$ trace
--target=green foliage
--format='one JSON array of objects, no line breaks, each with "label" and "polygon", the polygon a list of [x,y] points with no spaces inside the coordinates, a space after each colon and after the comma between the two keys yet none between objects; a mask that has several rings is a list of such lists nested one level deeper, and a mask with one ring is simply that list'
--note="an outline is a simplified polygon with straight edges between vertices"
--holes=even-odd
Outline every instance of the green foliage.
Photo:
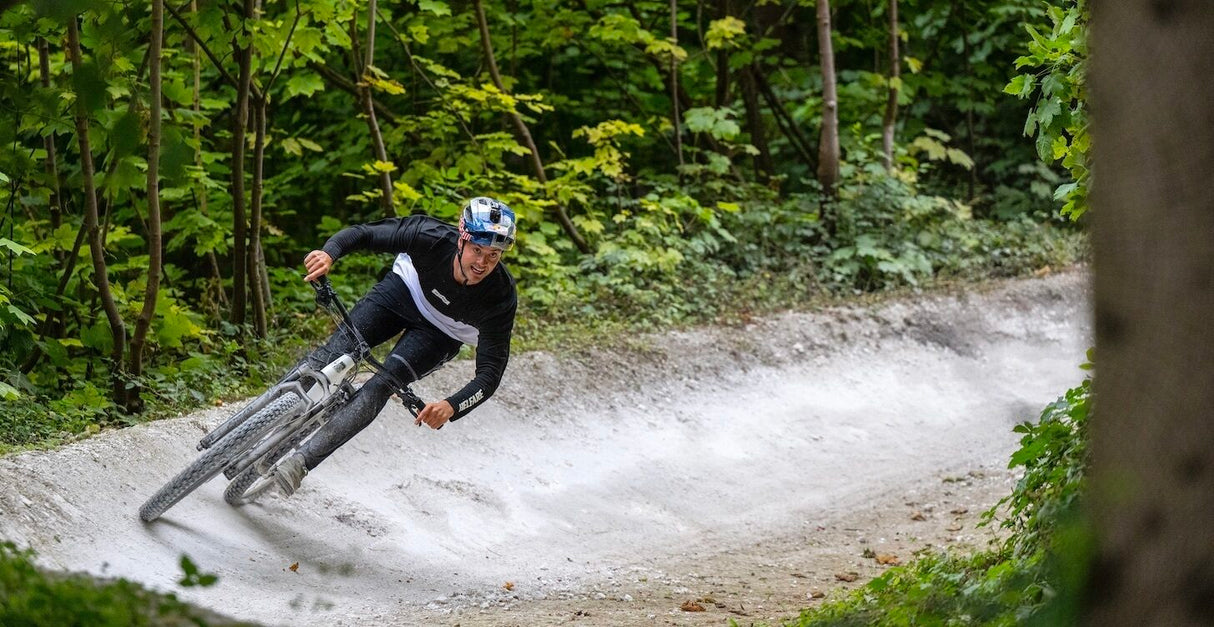
[{"label": "green foliage", "polygon": [[178,581],[178,585],[182,587],[209,587],[215,585],[218,581],[218,577],[213,574],[201,572],[196,564],[187,555],[182,554],[180,561],[180,566],[184,576]]},{"label": "green foliage", "polygon": [[923,552],[909,565],[891,568],[849,596],[803,613],[795,624],[800,627],[938,625],[1061,625],[1078,623],[1079,609],[1076,601],[1092,552],[1092,534],[1078,517],[1087,466],[1087,424],[1091,408],[1091,379],[1087,379],[1044,408],[1037,423],[1025,422],[1013,429],[1022,435],[1021,446],[1012,456],[1008,467],[1023,467],[1024,473],[1011,494],[983,515],[988,523],[1005,507],[1007,514],[1001,525],[1012,532],[996,549],[966,556],[950,553]]},{"label": "green foliage", "polygon": [[1003,91],[1025,99],[1036,97],[1035,103],[1025,122],[1024,133],[1029,136],[1036,135],[1037,156],[1047,163],[1061,162],[1071,175],[1071,181],[1059,186],[1054,194],[1056,198],[1065,201],[1061,214],[1077,221],[1088,209],[1087,198],[1090,173],[1090,140],[1086,105],[1085,76],[1088,52],[1086,38],[1087,13],[1085,0],[1069,0],[1064,7],[1052,6],[1047,10],[1052,26],[1048,34],[1027,23],[1024,27],[1030,36],[1029,53],[1016,59],[1017,69],[1036,69],[1036,74],[1019,74],[1008,83]]},{"label": "green foliage", "polygon": [[13,543],[0,542],[0,624],[15,626],[79,626],[118,627],[150,625],[198,625],[235,623],[205,613],[179,601],[174,595],[162,595],[151,592],[134,583],[123,579],[101,582],[82,575],[54,575],[43,572],[34,566],[32,552],[18,550]]},{"label": "green foliage", "polygon": [[[1063,513],[1072,511],[1084,490],[1086,472],[1089,464],[1087,424],[1091,409],[1091,379],[1086,379],[1078,386],[1067,391],[1065,395],[1046,407],[1036,423],[1025,422],[1015,427],[1013,431],[1023,434],[1019,449],[1012,454],[1009,468],[1023,467],[1023,474],[1013,491],[986,514],[987,521],[995,518],[1000,507],[1006,506],[1007,514],[1001,525],[1014,533],[1009,540],[1009,547],[1016,556],[1023,557],[1039,552],[1047,545],[1050,533],[1057,528]],[[1088,362],[1084,367],[1090,370],[1091,350]]]},{"label": "green foliage", "polygon": [[[109,357],[114,347],[87,241],[75,248],[82,221],[84,174],[73,115],[81,104],[90,130],[107,279],[128,336],[142,307],[149,260],[146,185],[150,102],[147,66],[150,18],[147,8],[95,2],[18,3],[0,14],[0,175],[0,252],[12,265],[0,280],[0,447],[23,447],[120,426],[251,391],[326,332],[297,273],[301,257],[343,226],[382,217],[380,174],[389,174],[397,214],[424,213],[452,222],[465,198],[488,193],[507,201],[520,215],[519,245],[507,261],[520,284],[523,333],[579,320],[643,328],[741,316],[769,308],[799,306],[814,296],[927,285],[937,280],[1014,275],[1083,258],[1081,233],[1050,223],[1059,175],[1036,159],[1020,125],[1032,106],[1000,92],[1017,56],[1060,76],[1033,82],[1066,103],[1064,39],[1081,51],[1081,20],[1026,45],[1023,26],[1047,19],[1039,0],[924,1],[902,7],[904,55],[895,172],[887,173],[879,160],[881,120],[887,94],[885,4],[838,0],[835,34],[844,163],[838,203],[821,206],[811,140],[820,126],[822,83],[813,42],[782,38],[815,20],[811,4],[794,4],[770,16],[760,11],[729,15],[683,2],[676,7],[677,43],[669,37],[669,4],[570,4],[544,0],[485,6],[504,90],[488,76],[472,5],[437,1],[378,6],[374,61],[365,69],[350,62],[365,53],[366,3],[302,0],[270,4],[246,18],[237,3],[207,3],[166,18],[160,163],[164,274],[138,380],[124,373]],[[245,189],[263,189],[261,239],[271,288],[266,338],[231,322],[236,220],[233,187],[235,45],[252,49],[253,84],[267,96],[266,158],[259,182],[246,162]],[[387,267],[386,259],[356,256],[341,261],[339,289],[352,301]],[[377,158],[358,90],[372,94],[387,158]],[[741,69],[761,75],[767,88],[751,122]],[[79,23],[83,65],[74,71],[64,47],[68,19]],[[681,160],[676,156],[669,66],[678,62]],[[146,402],[143,415],[127,415],[110,399],[136,386]],[[530,149],[510,120],[518,113],[537,147],[548,184],[539,183]],[[775,171],[755,173],[756,123],[763,129]],[[1036,127],[1074,137],[1060,124],[1069,114],[1046,115],[1038,98]],[[562,209],[592,248],[580,253],[556,216]],[[40,69],[39,41],[46,42],[48,74]]]}]

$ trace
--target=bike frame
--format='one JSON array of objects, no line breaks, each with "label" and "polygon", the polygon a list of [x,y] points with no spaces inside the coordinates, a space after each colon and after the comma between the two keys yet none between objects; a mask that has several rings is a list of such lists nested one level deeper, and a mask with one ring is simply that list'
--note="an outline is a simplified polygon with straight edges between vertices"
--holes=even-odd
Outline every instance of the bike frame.
[{"label": "bike frame", "polygon": [[[223,472],[229,479],[246,469],[292,434],[312,421],[324,418],[330,409],[345,402],[354,391],[352,382],[360,364],[365,363],[377,372],[385,376],[402,402],[415,418],[426,404],[371,354],[371,349],[352,322],[347,309],[327,278],[323,276],[310,283],[316,292],[317,303],[331,314],[337,322],[339,332],[345,332],[354,340],[355,346],[352,351],[342,354],[319,370],[312,369],[306,362],[293,369],[277,384],[205,436],[197,445],[198,451],[208,448],[247,419],[287,392],[294,392],[309,404],[287,423],[279,427],[273,436],[265,439],[251,450],[240,456],[239,460]],[[416,381],[416,372],[405,362]]]}]

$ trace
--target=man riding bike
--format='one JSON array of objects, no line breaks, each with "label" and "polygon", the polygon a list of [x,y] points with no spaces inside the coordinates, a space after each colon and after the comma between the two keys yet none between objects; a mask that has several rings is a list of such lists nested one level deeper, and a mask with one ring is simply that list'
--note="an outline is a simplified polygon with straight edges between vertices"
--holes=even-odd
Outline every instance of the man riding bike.
[{"label": "man riding bike", "polygon": [[[349,227],[330,237],[321,249],[306,254],[307,282],[328,274],[336,260],[356,249],[397,254],[391,273],[371,289],[351,310],[350,319],[369,345],[376,346],[404,331],[383,364],[392,376],[405,384],[413,382],[454,357],[464,343],[476,347],[475,376],[467,385],[445,399],[427,403],[414,422],[436,429],[465,415],[494,394],[506,368],[517,301],[514,281],[500,257],[513,246],[516,232],[515,215],[507,205],[491,198],[475,197],[462,210],[458,228],[427,216],[398,217]],[[378,372],[295,453],[279,464],[273,479],[283,496],[291,496],[306,474],[375,419],[395,389],[387,376]],[[352,348],[354,340],[339,330],[306,359],[315,368]]]}]

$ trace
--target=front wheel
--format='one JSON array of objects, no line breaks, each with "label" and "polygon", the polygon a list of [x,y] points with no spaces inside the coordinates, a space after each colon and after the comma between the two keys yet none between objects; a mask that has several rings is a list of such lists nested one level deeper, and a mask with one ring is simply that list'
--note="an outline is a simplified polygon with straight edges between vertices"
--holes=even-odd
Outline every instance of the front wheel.
[{"label": "front wheel", "polygon": [[287,392],[250,417],[201,454],[197,459],[166,484],[142,505],[139,511],[140,518],[145,522],[153,521],[187,495],[215,476],[232,463],[242,453],[259,441],[266,431],[280,421],[289,418],[307,406],[305,402],[296,392]]},{"label": "front wheel", "polygon": [[[250,465],[233,479],[225,491],[224,498],[227,503],[233,506],[238,506],[250,503],[274,485],[273,476],[268,470],[288,455],[319,427],[319,423],[315,421],[310,422],[273,449],[256,462]],[[267,468],[267,473],[263,474],[258,470],[259,466]]]}]

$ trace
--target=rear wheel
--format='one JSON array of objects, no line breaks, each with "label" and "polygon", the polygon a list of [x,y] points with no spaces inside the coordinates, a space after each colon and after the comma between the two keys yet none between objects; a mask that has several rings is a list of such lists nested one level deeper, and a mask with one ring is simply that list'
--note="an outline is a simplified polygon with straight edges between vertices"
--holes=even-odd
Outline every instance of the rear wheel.
[{"label": "rear wheel", "polygon": [[166,484],[142,505],[139,512],[140,518],[145,522],[151,522],[187,495],[212,478],[233,462],[239,455],[260,440],[267,431],[280,421],[291,417],[306,406],[305,402],[296,392],[288,392],[274,401],[239,425],[200,455],[197,459]]}]

